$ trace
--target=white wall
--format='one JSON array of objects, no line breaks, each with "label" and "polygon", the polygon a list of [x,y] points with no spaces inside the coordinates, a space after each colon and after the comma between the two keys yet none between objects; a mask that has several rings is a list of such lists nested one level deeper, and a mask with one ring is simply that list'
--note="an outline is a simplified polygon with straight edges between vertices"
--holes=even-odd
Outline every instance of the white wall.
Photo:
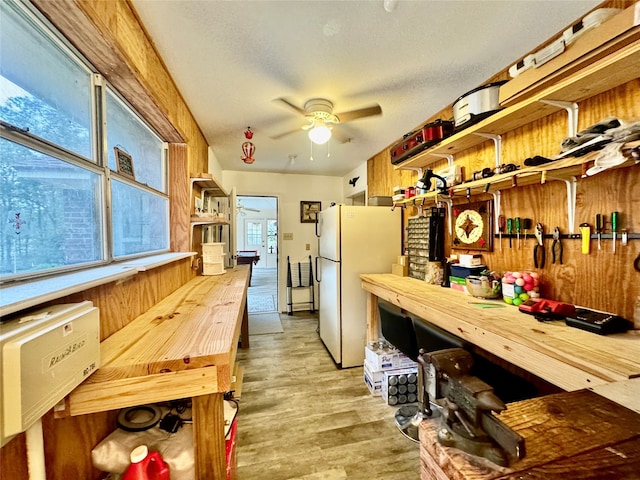
[{"label": "white wall", "polygon": [[[212,148],[210,146],[208,149],[208,173],[211,173],[216,180],[221,181],[223,174],[222,169]],[[228,191],[230,192],[230,188]]]},{"label": "white wall", "polygon": [[[344,199],[343,203],[350,204],[352,203],[347,200],[351,197],[364,192],[365,200],[367,197],[367,162],[363,162],[359,167],[357,167],[343,177],[343,189]],[[349,181],[355,177],[359,177],[354,186],[350,185]]]},{"label": "white wall", "polygon": [[[286,274],[287,256],[290,256],[292,262],[306,261],[310,254],[314,260],[317,255],[317,239],[315,235],[315,224],[300,222],[300,201],[320,201],[323,209],[328,208],[331,202],[342,203],[344,198],[343,193],[343,177],[334,177],[313,175],[279,174],[259,172],[244,172],[224,170],[221,177],[224,188],[229,191],[235,186],[237,195],[265,195],[278,197],[279,213],[279,237],[278,242],[280,246],[279,267],[279,311],[286,311]],[[283,240],[285,233],[293,235],[293,240]],[[308,243],[310,250],[305,250]]]}]

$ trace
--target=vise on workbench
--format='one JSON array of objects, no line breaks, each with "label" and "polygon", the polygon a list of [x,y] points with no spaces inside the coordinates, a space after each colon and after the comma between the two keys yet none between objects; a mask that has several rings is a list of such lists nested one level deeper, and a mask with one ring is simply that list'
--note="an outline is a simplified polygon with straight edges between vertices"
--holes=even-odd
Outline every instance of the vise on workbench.
[{"label": "vise on workbench", "polygon": [[441,428],[438,434],[438,442],[446,446],[453,446],[471,454],[484,457],[501,466],[508,466],[510,457],[523,458],[525,454],[524,439],[497,418],[493,412],[498,413],[506,409],[505,404],[495,395],[491,386],[471,374],[473,359],[470,353],[460,347],[425,353],[422,349],[417,360],[422,367],[424,395],[419,407],[430,410],[429,394],[443,407],[440,413]]}]

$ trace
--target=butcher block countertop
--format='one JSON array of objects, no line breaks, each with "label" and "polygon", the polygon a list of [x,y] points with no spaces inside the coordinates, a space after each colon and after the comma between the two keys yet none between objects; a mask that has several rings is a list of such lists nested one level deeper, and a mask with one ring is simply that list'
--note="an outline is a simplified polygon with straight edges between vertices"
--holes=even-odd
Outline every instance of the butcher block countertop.
[{"label": "butcher block countertop", "polygon": [[603,336],[566,326],[564,321],[539,322],[532,316],[522,313],[515,307],[506,305],[500,300],[489,301],[504,305],[504,308],[482,308],[474,303],[487,301],[475,298],[458,291],[414,279],[388,274],[362,274],[362,289],[369,292],[367,315],[368,327],[367,331],[368,341],[378,337],[377,302],[378,298],[388,301],[424,319],[565,390],[578,390],[612,382],[617,382],[640,376],[640,331]]},{"label": "butcher block countertop", "polygon": [[222,275],[212,276],[199,276],[190,281],[101,343],[101,364],[98,370],[69,395],[69,414],[77,415],[181,398],[224,392],[230,390],[239,336],[243,327],[243,347],[249,346],[246,331],[246,299],[249,271],[248,266],[238,266]]}]

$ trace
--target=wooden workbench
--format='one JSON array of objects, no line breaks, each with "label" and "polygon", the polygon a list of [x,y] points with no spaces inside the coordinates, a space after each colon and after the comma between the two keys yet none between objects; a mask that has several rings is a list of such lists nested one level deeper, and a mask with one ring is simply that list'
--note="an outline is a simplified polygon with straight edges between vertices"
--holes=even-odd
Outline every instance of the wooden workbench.
[{"label": "wooden workbench", "polygon": [[640,418],[639,414],[590,391],[582,390],[551,395],[510,404],[500,415],[502,421],[516,431],[525,439],[526,455],[506,468],[500,467],[482,458],[473,456],[454,448],[440,445],[437,440],[439,420],[425,420],[419,425],[420,444],[421,480],[498,480],[517,479],[538,480],[606,480],[637,480],[640,473]]},{"label": "wooden workbench", "polygon": [[[377,304],[379,298],[386,300],[420,317],[565,390],[577,390],[611,382],[621,381],[640,376],[640,332],[634,331],[623,334],[602,336],[567,326],[561,321],[542,323],[512,306],[501,308],[481,308],[473,302],[487,302],[457,291],[410,278],[387,274],[363,274],[361,287],[369,293],[367,303],[367,340],[377,339],[379,335]],[[501,300],[494,300],[498,304],[503,304]]]},{"label": "wooden workbench", "polygon": [[232,389],[232,382],[239,337],[242,336],[242,348],[248,348],[248,320],[246,300],[249,271],[248,266],[239,266],[219,276],[199,276],[190,281],[101,343],[101,365],[97,371],[69,395],[69,409],[70,415],[80,415],[151,403],[191,397],[193,418],[196,480],[226,477],[223,399],[224,393]]}]

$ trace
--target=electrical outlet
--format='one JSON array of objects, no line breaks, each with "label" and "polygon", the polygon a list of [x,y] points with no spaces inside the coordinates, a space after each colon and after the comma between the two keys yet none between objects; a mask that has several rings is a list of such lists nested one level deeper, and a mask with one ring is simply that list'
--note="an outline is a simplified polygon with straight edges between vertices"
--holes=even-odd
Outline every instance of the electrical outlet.
[{"label": "electrical outlet", "polygon": [[283,240],[293,240],[293,233],[283,233]]},{"label": "electrical outlet", "polygon": [[306,250],[309,251],[310,249],[310,244],[307,243],[306,246]]}]

